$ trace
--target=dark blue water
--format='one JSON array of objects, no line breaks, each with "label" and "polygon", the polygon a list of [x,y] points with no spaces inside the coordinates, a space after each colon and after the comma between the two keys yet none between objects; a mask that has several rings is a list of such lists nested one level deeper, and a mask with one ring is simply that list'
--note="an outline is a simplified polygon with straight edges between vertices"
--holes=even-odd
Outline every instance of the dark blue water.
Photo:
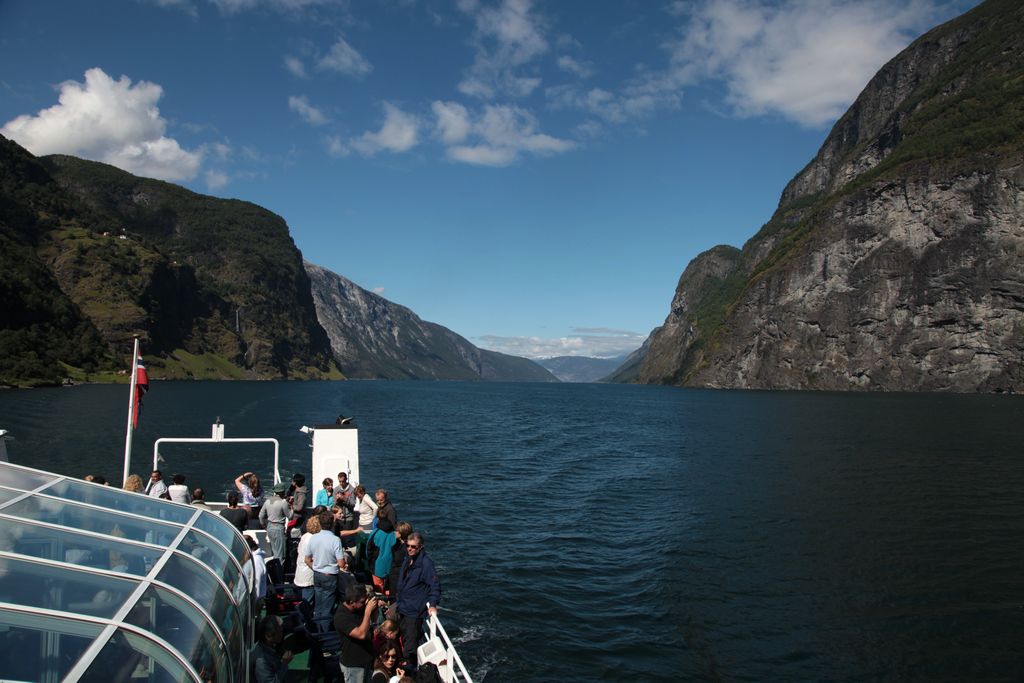
[{"label": "dark blue water", "polygon": [[[390,488],[401,517],[427,533],[427,547],[442,571],[446,621],[477,681],[874,680],[1024,680],[1024,401],[1019,397],[735,392],[717,392],[634,386],[368,382],[328,383],[156,383],[150,392],[135,443],[136,471],[145,474],[157,436],[205,436],[218,415],[231,436],[277,436],[283,439],[282,472],[308,471],[308,443],[297,427],[331,420],[339,413],[358,416],[364,482]],[[13,461],[74,475],[96,472],[120,480],[127,387],[94,386],[69,389],[0,392],[0,424],[18,438],[9,445]],[[244,461],[265,468],[269,451],[205,450],[201,453],[167,449],[172,469],[211,491],[225,491]]]}]

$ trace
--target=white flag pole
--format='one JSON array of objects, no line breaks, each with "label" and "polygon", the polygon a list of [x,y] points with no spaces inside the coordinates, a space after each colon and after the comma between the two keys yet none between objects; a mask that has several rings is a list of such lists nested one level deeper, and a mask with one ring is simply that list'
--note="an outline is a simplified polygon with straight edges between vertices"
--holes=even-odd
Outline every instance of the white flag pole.
[{"label": "white flag pole", "polygon": [[139,353],[139,338],[135,336],[134,343],[128,409],[128,416],[127,421],[123,475],[122,484],[127,481],[130,473],[131,453],[133,430],[133,419],[134,413],[137,377],[137,369]]}]

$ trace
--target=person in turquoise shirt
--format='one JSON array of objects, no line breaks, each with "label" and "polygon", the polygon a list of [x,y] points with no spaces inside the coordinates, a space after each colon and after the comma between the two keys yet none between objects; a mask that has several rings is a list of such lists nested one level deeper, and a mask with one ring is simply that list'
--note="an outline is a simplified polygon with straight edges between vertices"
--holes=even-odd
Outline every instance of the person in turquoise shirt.
[{"label": "person in turquoise shirt", "polygon": [[377,592],[384,592],[387,578],[390,573],[392,562],[392,551],[397,539],[394,528],[384,509],[379,509],[377,519],[377,527],[370,535],[367,541],[367,548],[373,547],[377,553],[374,560],[373,555],[374,551],[368,550],[368,555],[373,561],[371,569],[374,587]]},{"label": "person in turquoise shirt", "polygon": [[329,477],[324,479],[322,483],[323,488],[317,491],[314,501],[314,507],[323,506],[329,509],[334,504],[333,487],[333,480]]}]

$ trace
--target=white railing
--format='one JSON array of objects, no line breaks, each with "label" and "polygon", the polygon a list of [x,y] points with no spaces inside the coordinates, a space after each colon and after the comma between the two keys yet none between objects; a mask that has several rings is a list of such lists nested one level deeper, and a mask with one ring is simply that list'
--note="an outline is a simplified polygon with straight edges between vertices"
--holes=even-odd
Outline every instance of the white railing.
[{"label": "white railing", "polygon": [[[456,651],[455,647],[440,621],[436,615],[428,615],[426,626],[428,639],[438,638],[444,649],[444,661],[437,664],[439,674],[445,683],[472,683],[472,680],[464,664]],[[427,608],[431,607],[428,602]]]},{"label": "white railing", "polygon": [[[278,440],[273,438],[226,438],[223,424],[218,421],[212,427],[212,434],[210,438],[159,438],[154,442],[153,453],[153,470],[159,469],[159,462],[163,459],[159,452],[160,445],[166,443],[231,443],[235,444],[242,443],[268,443],[273,445],[274,454],[273,458],[273,471],[274,485],[281,482],[279,470],[279,454],[280,448]],[[128,462],[126,458],[126,473],[128,466]]]}]

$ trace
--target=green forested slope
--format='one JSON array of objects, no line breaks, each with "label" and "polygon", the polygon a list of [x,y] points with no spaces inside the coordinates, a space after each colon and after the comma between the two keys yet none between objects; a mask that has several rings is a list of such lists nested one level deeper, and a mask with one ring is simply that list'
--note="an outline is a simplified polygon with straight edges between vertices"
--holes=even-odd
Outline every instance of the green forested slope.
[{"label": "green forested slope", "polygon": [[[140,337],[153,376],[211,378],[338,377],[326,335],[317,320],[300,255],[281,218],[253,204],[204,196],[168,183],[135,177],[108,165],[60,156],[36,159],[11,141],[0,140],[0,239],[4,240],[0,262],[5,318],[0,325],[0,343],[4,343],[0,383],[17,384],[54,381],[63,376],[84,377],[84,373],[125,367],[134,335]],[[60,361],[78,369],[61,371]]]}]

